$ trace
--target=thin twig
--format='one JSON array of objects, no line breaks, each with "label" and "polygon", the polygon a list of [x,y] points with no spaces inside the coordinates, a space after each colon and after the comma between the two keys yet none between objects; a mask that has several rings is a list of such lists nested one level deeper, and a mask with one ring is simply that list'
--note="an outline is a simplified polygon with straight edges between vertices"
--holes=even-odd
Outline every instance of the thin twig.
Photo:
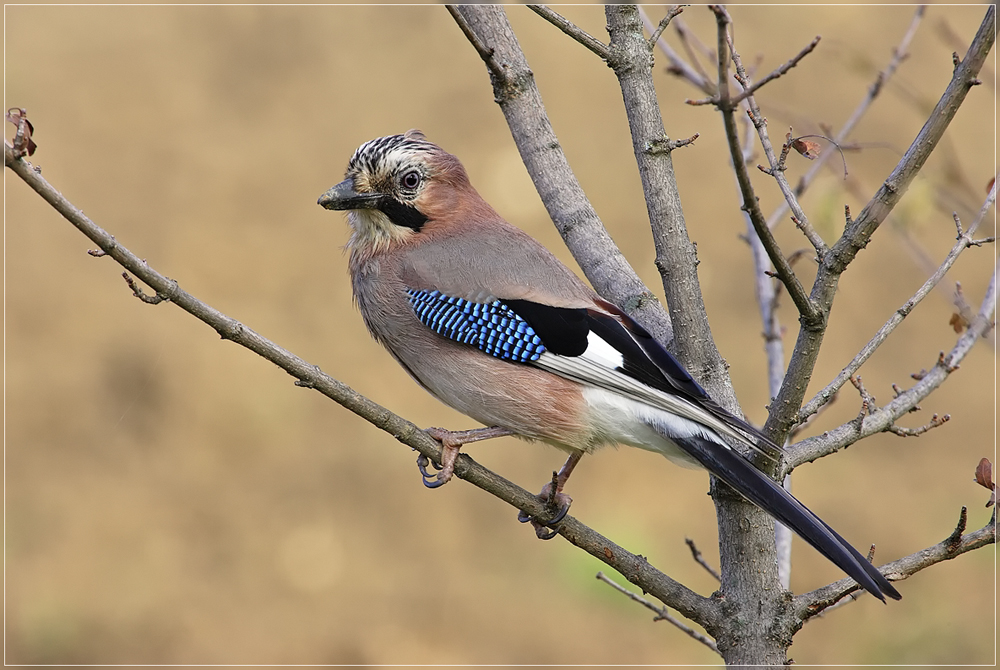
[{"label": "thin twig", "polygon": [[697,39],[696,35],[688,29],[684,21],[678,20],[675,24],[675,31],[680,42],[685,52],[691,63],[701,77],[709,80],[709,76],[702,64],[698,54],[695,50],[696,46],[700,48],[703,56],[712,59],[715,54]]},{"label": "thin twig", "polygon": [[709,637],[691,628],[670,614],[666,606],[661,608],[644,598],[621,586],[609,578],[602,572],[598,572],[596,578],[612,587],[632,600],[641,604],[656,613],[655,621],[664,620],[670,623],[694,639],[702,643],[716,653],[721,655],[715,642]]},{"label": "thin twig", "polygon": [[[716,87],[712,81],[700,73],[679,55],[669,44],[661,34],[656,43],[669,61],[668,72],[687,80],[697,88],[709,95],[715,95]],[[647,31],[652,32],[656,27],[648,17],[640,4],[638,8],[644,25]]]},{"label": "thin twig", "polygon": [[606,62],[610,62],[611,54],[609,47],[556,12],[544,5],[538,5],[528,4],[528,8],[561,30],[582,45],[600,57]]},{"label": "thin twig", "polygon": [[697,547],[694,541],[689,538],[685,538],[685,542],[691,551],[693,559],[718,581],[721,582],[721,576],[704,558],[701,551]]},{"label": "thin twig", "polygon": [[935,413],[932,417],[929,423],[914,429],[897,426],[893,424],[886,430],[900,437],[911,437],[918,436],[942,425],[950,420],[950,414],[944,414],[942,417]]},{"label": "thin twig", "polygon": [[854,358],[837,376],[802,407],[799,413],[799,421],[805,420],[831,399],[834,395],[886,340],[895,329],[934,288],[944,277],[960,256],[971,244],[974,234],[995,203],[997,192],[995,183],[981,208],[977,217],[968,230],[962,233],[948,255],[934,273],[924,283],[888,320]]},{"label": "thin twig", "polygon": [[797,443],[786,447],[784,467],[786,473],[805,462],[810,462],[840,450],[870,435],[887,430],[898,419],[910,411],[944,382],[951,373],[958,369],[960,363],[980,338],[995,327],[994,316],[996,306],[997,272],[1000,268],[996,267],[978,312],[965,332],[959,336],[954,347],[946,356],[943,352],[933,367],[912,376],[918,381],[912,387],[904,391],[896,390],[896,397],[881,408],[865,417],[860,432],[853,421]]},{"label": "thin twig", "polygon": [[[819,327],[823,319],[785,257],[764,219],[746,167],[735,118],[735,107],[729,103],[728,74],[728,59],[725,54],[733,50],[728,31],[730,18],[722,7],[712,6],[717,18],[719,51],[718,70],[719,108],[722,113],[730,153],[743,199],[742,209],[747,213],[755,231],[779,277],[803,318],[803,322],[810,327]],[[738,63],[738,56],[733,52],[733,61]]]},{"label": "thin twig", "polygon": [[506,78],[506,73],[503,68],[496,60],[494,50],[486,46],[472,30],[467,21],[458,10],[456,6],[448,4],[446,8],[466,37],[478,53],[493,75],[499,81],[504,81]]},{"label": "thin twig", "polygon": [[683,12],[683,8],[679,5],[673,5],[668,10],[665,16],[659,23],[647,42],[649,50],[652,50],[660,38],[663,32],[668,26],[674,17]]},{"label": "thin twig", "polygon": [[804,233],[816,250],[818,257],[822,260],[828,251],[827,245],[811,225],[794,192],[784,174],[784,156],[787,152],[787,143],[783,148],[782,159],[776,158],[767,130],[766,119],[763,115],[752,93],[754,86],[742,63],[739,53],[736,51],[732,36],[726,28],[725,34],[727,46],[736,69],[736,78],[745,92],[743,96],[749,108],[748,114],[758,132],[762,147],[769,164],[768,174],[774,177],[797,222],[796,224]]},{"label": "thin twig", "polygon": [[[893,51],[893,56],[885,68],[877,74],[876,79],[868,89],[865,97],[857,106],[834,139],[835,143],[839,146],[843,144],[883,89],[885,85],[893,76],[901,64],[909,55],[909,46],[924,16],[926,7],[921,5],[916,10],[909,26],[903,37]],[[810,168],[799,180],[794,191],[800,198],[827,163],[832,154],[824,152],[813,163]],[[787,202],[783,200],[767,220],[768,226],[773,229],[784,217],[789,210]]]},{"label": "thin twig", "polygon": [[731,102],[738,103],[752,95],[763,86],[787,73],[791,69],[797,65],[802,59],[813,51],[821,40],[821,36],[817,36],[795,56],[787,62],[763,77],[749,88],[731,100]]}]

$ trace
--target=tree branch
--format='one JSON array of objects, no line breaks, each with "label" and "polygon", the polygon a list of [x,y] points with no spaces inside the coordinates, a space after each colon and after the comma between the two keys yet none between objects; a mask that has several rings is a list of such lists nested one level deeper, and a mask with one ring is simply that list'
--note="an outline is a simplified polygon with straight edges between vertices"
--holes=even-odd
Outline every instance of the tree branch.
[{"label": "tree branch", "polygon": [[983,21],[965,57],[956,67],[951,81],[921,130],[903,157],[879,190],[832,248],[830,262],[826,270],[830,273],[842,273],[860,250],[866,246],[872,235],[900,199],[939,141],[971,88],[978,83],[977,76],[994,42],[995,36],[995,6],[989,6]]},{"label": "tree branch", "polygon": [[[901,581],[931,566],[946,560],[950,560],[968,552],[996,542],[996,519],[995,514],[987,525],[972,533],[964,534],[966,508],[963,507],[958,525],[953,533],[940,543],[879,567],[880,572],[892,581]],[[794,598],[793,607],[797,617],[804,622],[821,613],[860,588],[853,580],[847,578],[810,592],[802,594]]]},{"label": "tree branch", "polygon": [[558,28],[563,32],[607,62],[611,56],[608,46],[604,44],[556,12],[544,5],[538,5],[528,4],[528,8]]},{"label": "tree branch", "polygon": [[655,613],[654,621],[664,620],[673,625],[695,640],[702,643],[716,653],[721,655],[715,642],[707,636],[694,630],[670,614],[667,607],[658,607],[653,603],[621,586],[609,578],[602,572],[598,572],[596,578],[612,587],[632,600],[641,604]]},{"label": "tree branch", "polygon": [[[774,178],[795,218],[796,223],[816,250],[818,257],[822,260],[828,250],[826,244],[810,224],[806,215],[785,176],[785,159],[789,146],[787,142],[783,147],[781,157],[776,157],[768,134],[766,121],[752,93],[754,87],[743,65],[727,27],[725,27],[726,44],[736,68],[736,78],[744,90],[744,97],[748,107],[748,114],[758,132],[763,150],[769,163],[769,169],[760,168]],[[821,321],[816,318],[818,314],[802,311],[801,306],[799,311],[807,322],[806,327],[820,327]],[[715,15],[725,14],[725,10],[717,10]],[[780,276],[782,269],[776,264]],[[729,21],[725,15],[726,25]],[[812,305],[814,311],[816,306]]]},{"label": "tree branch", "polygon": [[889,319],[846,367],[825,387],[803,406],[799,413],[798,422],[804,421],[833,397],[836,393],[885,341],[894,330],[933,289],[943,278],[964,251],[974,244],[973,235],[996,201],[996,185],[994,184],[976,219],[966,232],[959,231],[958,240],[942,263],[932,275]]},{"label": "tree branch", "polygon": [[[729,17],[723,8],[714,6],[719,35],[718,42],[719,56],[718,107],[722,115],[731,158],[743,200],[741,208],[747,215],[782,284],[786,287],[804,322],[818,328],[823,323],[823,316],[812,302],[783,254],[765,220],[748,173],[735,117],[737,107],[729,98],[727,53],[731,53],[734,61],[742,69],[728,33]],[[756,119],[752,113],[750,117],[756,126],[760,117],[758,108]],[[755,106],[752,97],[747,101]],[[761,138],[766,137],[766,131]]]},{"label": "tree branch", "polygon": [[[181,289],[177,282],[164,276],[118,242],[67,200],[24,160],[15,156],[12,147],[5,142],[5,164],[65,218],[111,257],[161,296],[211,327],[222,337],[246,348],[278,366],[297,379],[297,385],[318,391],[424,455],[440,462],[441,445],[420,428],[361,395],[319,369]],[[566,516],[557,531],[569,541],[619,572],[628,580],[687,617],[707,628],[717,621],[715,602],[697,594],[656,569],[643,558],[625,550],[572,517]],[[454,474],[530,515],[545,516],[545,506],[536,496],[478,464],[466,454],[460,454]]]},{"label": "tree branch", "polygon": [[721,404],[734,411],[739,410],[725,364],[713,342],[698,278],[696,251],[688,236],[669,147],[670,140],[665,131],[652,77],[652,53],[643,31],[637,8],[633,5],[606,6],[611,55],[609,63],[619,81],[632,139],[633,150],[640,175],[656,252],[656,259],[676,335],[676,350],[681,361]]},{"label": "tree branch", "polygon": [[815,437],[809,438],[786,448],[784,468],[788,472],[800,465],[833,453],[875,433],[890,430],[896,420],[914,409],[919,403],[944,382],[951,373],[958,369],[960,363],[979,339],[995,327],[994,316],[996,304],[997,266],[981,305],[980,310],[948,355],[941,354],[933,368],[922,376],[914,386],[897,394],[895,398],[883,407],[872,411],[859,421],[849,422]]},{"label": "tree branch", "polygon": [[[842,145],[895,73],[899,66],[909,55],[909,45],[922,21],[926,7],[922,5],[917,8],[909,26],[900,42],[893,50],[893,56],[885,69],[879,72],[875,81],[868,89],[865,96],[833,139],[835,145]],[[834,153],[826,151],[820,154],[796,185],[794,191],[800,198]],[[783,200],[767,220],[768,227],[773,229],[789,210],[787,201]]]},{"label": "tree branch", "polygon": [[[964,61],[956,68],[952,79],[930,117],[892,173],[856,220],[849,225],[840,239],[821,260],[810,296],[826,315],[831,310],[841,275],[860,249],[866,245],[882,220],[888,215],[938,142],[966,95],[993,44],[995,24],[995,6],[987,9],[986,15],[971,45]],[[817,360],[826,328],[803,328],[799,332],[781,390],[771,406],[766,428],[772,436],[784,437],[798,419],[800,408]]]},{"label": "tree branch", "polygon": [[671,345],[673,334],[669,316],[655,296],[643,283],[612,240],[572,171],[550,123],[532,73],[502,8],[494,5],[460,5],[455,8],[480,42],[502,66],[505,77],[493,81],[495,97],[504,115],[523,162],[549,214],[572,254],[594,288],[602,296],[620,307],[639,322],[662,344]]}]

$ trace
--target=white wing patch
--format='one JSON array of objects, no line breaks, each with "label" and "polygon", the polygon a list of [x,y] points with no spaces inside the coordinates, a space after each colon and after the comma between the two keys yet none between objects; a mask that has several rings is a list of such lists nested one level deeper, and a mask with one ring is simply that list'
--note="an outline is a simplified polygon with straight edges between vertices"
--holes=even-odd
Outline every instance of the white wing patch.
[{"label": "white wing patch", "polygon": [[[621,364],[622,356],[604,341],[596,338],[617,356],[618,363],[612,368],[606,363],[613,358],[598,345],[594,357],[590,357],[592,343],[582,356],[570,357],[544,352],[533,365],[585,385],[609,391],[658,409],[708,428],[720,434],[731,437],[755,449],[755,444],[745,436],[706,410],[679,396],[667,393],[649,386],[615,369]],[[658,415],[659,423],[670,426]]]},{"label": "white wing patch", "polygon": [[613,370],[624,365],[623,355],[616,349],[602,338],[592,331],[587,335],[588,343],[587,348],[581,357],[601,366]]}]

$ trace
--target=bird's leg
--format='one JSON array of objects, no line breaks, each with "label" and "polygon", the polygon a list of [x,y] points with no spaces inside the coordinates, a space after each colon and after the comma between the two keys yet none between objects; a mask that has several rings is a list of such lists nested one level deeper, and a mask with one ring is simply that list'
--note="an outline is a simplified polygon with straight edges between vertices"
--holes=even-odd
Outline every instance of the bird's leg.
[{"label": "bird's leg", "polygon": [[582,457],[583,452],[573,452],[557,474],[554,471],[552,480],[544,486],[538,497],[554,515],[551,519],[542,522],[532,517],[522,510],[517,517],[522,523],[530,522],[534,529],[538,538],[545,540],[552,539],[558,532],[552,528],[565,517],[572,502],[572,498],[562,492],[565,485],[570,475]]},{"label": "bird's leg", "polygon": [[425,430],[427,434],[442,444],[441,464],[433,466],[440,471],[434,475],[428,472],[427,467],[431,462],[427,457],[422,454],[417,458],[417,464],[423,479],[423,484],[429,488],[436,488],[448,482],[453,476],[455,463],[460,449],[462,445],[492,438],[513,435],[513,431],[497,426],[461,431],[450,431],[442,428],[432,427]]}]

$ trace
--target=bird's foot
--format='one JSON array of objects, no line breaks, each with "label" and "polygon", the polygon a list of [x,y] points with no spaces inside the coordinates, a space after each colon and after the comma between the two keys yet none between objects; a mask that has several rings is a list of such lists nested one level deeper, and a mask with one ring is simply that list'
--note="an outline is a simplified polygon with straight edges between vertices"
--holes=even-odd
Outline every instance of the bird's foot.
[{"label": "bird's foot", "polygon": [[[425,430],[427,434],[442,444],[441,465],[431,461],[428,457],[422,454],[417,458],[417,464],[425,486],[429,488],[436,488],[445,484],[453,477],[456,460],[462,445],[491,438],[512,435],[513,432],[505,428],[493,427],[461,431],[450,431],[442,428],[432,427]],[[429,472],[427,468],[430,463],[439,472],[435,473]]]},{"label": "bird's foot", "polygon": [[518,515],[518,521],[522,523],[530,523],[534,529],[537,537],[542,540],[550,540],[558,534],[558,524],[566,517],[573,499],[560,491],[561,487],[557,473],[553,473],[553,480],[545,485],[537,497],[545,506],[548,518],[544,520],[534,517],[522,509]]}]

